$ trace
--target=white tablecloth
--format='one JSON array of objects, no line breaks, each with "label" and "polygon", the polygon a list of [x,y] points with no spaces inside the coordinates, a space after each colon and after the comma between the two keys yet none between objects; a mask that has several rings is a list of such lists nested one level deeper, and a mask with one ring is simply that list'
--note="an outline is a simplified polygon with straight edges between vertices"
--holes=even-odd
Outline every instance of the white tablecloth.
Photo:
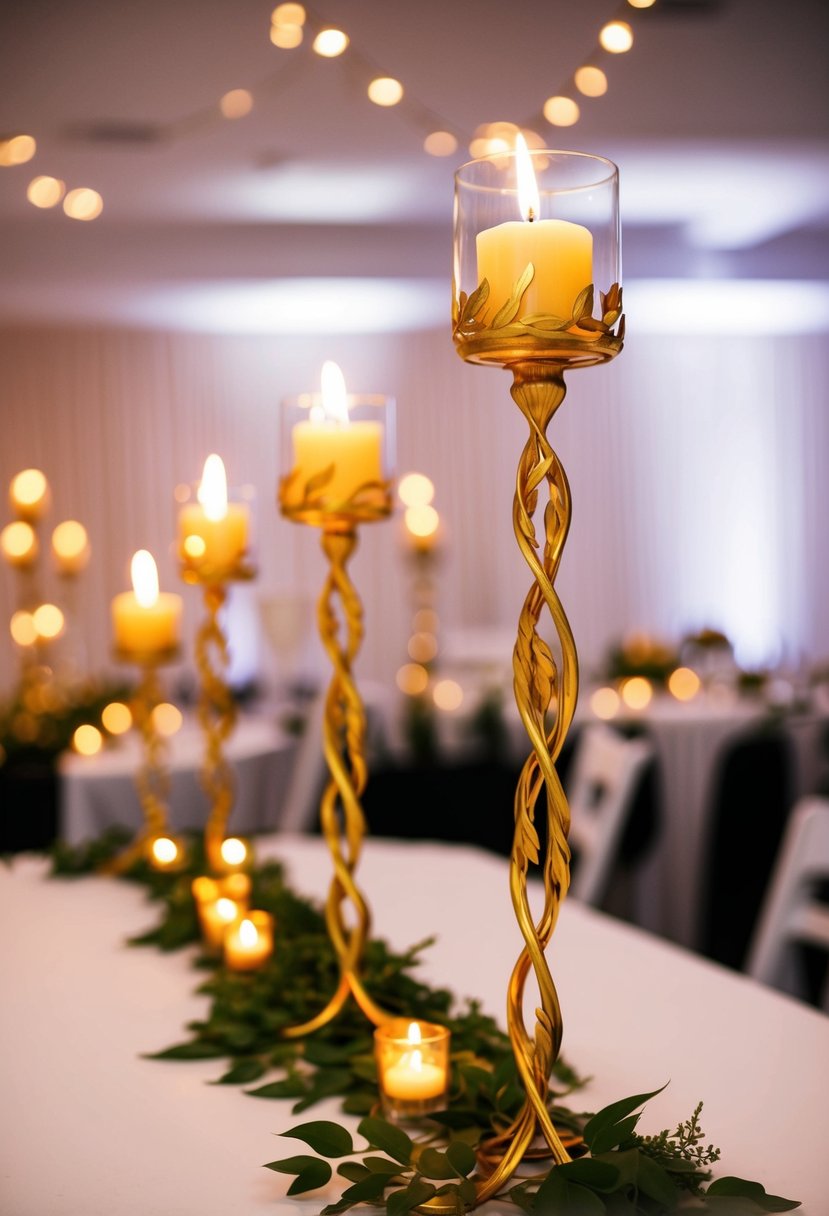
[{"label": "white tablecloth", "polygon": [[[142,741],[134,732],[95,756],[85,757],[69,753],[60,758],[60,786],[59,835],[71,845],[95,836],[114,823],[136,829],[141,822],[141,811],[134,778],[143,761]],[[297,740],[281,731],[274,720],[266,717],[241,716],[225,747],[225,755],[231,765],[235,781],[235,800],[229,824],[230,831],[249,833],[273,830],[279,825],[279,813],[290,784]],[[172,828],[202,828],[208,812],[207,800],[197,776],[204,762],[205,743],[196,720],[187,717],[180,731],[170,738],[166,766],[170,772],[169,820]]]},{"label": "white tablecloth", "polygon": [[[24,858],[0,872],[0,948],[5,980],[0,1019],[3,1052],[0,1127],[0,1192],[6,1216],[316,1216],[335,1193],[302,1201],[283,1198],[290,1179],[260,1168],[265,1162],[308,1149],[273,1135],[301,1120],[334,1117],[335,1106],[325,1104],[297,1118],[286,1103],[247,1098],[235,1088],[208,1086],[222,1071],[222,1062],[158,1062],[138,1057],[182,1039],[184,1022],[204,1014],[207,999],[193,995],[199,976],[188,968],[188,957],[123,947],[123,938],[152,924],[155,915],[138,888],[115,880],[44,881],[43,864]],[[586,1109],[670,1082],[668,1089],[650,1103],[641,1127],[653,1132],[687,1117],[701,1098],[706,1136],[724,1148],[718,1171],[761,1180],[769,1191],[803,1200],[802,1216],[826,1216],[829,1187],[829,1158],[825,1150],[826,1095],[829,1090],[829,1017],[576,904],[565,905],[549,954],[565,1017],[565,1056],[595,1079],[574,1101]],[[472,849],[369,842],[358,876],[374,907],[376,930],[400,949],[434,931],[440,936],[422,968],[425,978],[482,998],[487,1009],[499,1014],[520,940],[509,904],[506,863]],[[330,872],[323,844],[311,838],[284,838],[259,851],[284,857],[299,889],[322,895]],[[503,1216],[504,1206],[490,1203],[486,1211]]]}]

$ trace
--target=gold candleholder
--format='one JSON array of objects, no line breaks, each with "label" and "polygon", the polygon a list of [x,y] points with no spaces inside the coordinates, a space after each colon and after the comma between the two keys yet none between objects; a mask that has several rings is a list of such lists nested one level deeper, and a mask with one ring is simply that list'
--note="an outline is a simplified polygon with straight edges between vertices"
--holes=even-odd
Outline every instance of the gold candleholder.
[{"label": "gold candleholder", "polygon": [[144,819],[144,826],[129,846],[102,867],[103,873],[120,874],[126,872],[143,856],[157,869],[171,871],[176,869],[183,863],[185,850],[182,842],[170,834],[168,826],[168,802],[170,783],[167,761],[168,748],[165,740],[155,727],[153,711],[164,699],[158,675],[158,666],[178,660],[178,649],[171,649],[150,654],[116,650],[118,661],[140,663],[141,678],[133,699],[133,720],[141,735],[143,743],[143,761],[136,774],[135,783]]},{"label": "gold candleholder", "polygon": [[234,775],[224,753],[225,745],[233,732],[237,718],[236,705],[226,679],[230,654],[220,618],[231,582],[252,580],[257,572],[250,551],[250,509],[248,501],[229,500],[224,467],[219,456],[212,455],[206,460],[201,484],[191,488],[183,487],[177,498],[182,505],[179,515],[179,552],[182,581],[202,586],[205,614],[195,639],[195,660],[199,677],[198,718],[205,741],[205,756],[200,779],[209,803],[204,839],[208,869],[217,874],[228,868],[221,853],[235,797]]},{"label": "gold candleholder", "polygon": [[[462,167],[456,175],[455,265],[453,297],[453,336],[459,355],[469,362],[505,367],[513,373],[512,395],[531,431],[519,460],[513,508],[515,538],[534,578],[520,613],[513,659],[515,700],[533,748],[519,777],[514,804],[515,830],[510,863],[510,888],[514,911],[525,945],[511,973],[507,995],[507,1025],[526,1101],[511,1126],[479,1148],[478,1204],[497,1194],[526,1158],[545,1153],[556,1165],[570,1160],[567,1143],[554,1124],[548,1105],[549,1079],[561,1046],[563,1017],[545,953],[570,882],[569,809],[555,766],[575,711],[578,688],[578,660],[572,632],[554,586],[570,523],[571,501],[568,480],[545,432],[565,396],[564,370],[606,362],[622,350],[624,326],[619,275],[618,176],[615,166],[601,158],[575,153],[541,151],[528,155],[525,147],[514,154],[488,157]],[[536,922],[526,889],[530,864],[540,868],[544,886],[544,908]],[[541,995],[532,1030],[524,1024],[524,989],[531,970]],[[534,812],[543,789],[546,796],[546,839],[543,856]],[[537,630],[545,607],[550,615],[557,640],[557,656]],[[533,523],[541,486],[547,485],[541,546]],[[609,283],[594,318],[594,280]],[[430,1213],[455,1211],[438,1198],[424,1206]],[[480,261],[489,267],[495,286],[478,272]]]},{"label": "gold candleholder", "polygon": [[[320,817],[334,872],[325,906],[326,927],[338,960],[340,977],[337,989],[325,1007],[312,1019],[283,1031],[286,1037],[297,1038],[310,1034],[335,1018],[351,995],[370,1022],[379,1025],[390,1017],[367,993],[360,977],[361,963],[370,928],[370,911],[355,876],[367,824],[360,801],[368,777],[365,751],[366,717],[352,669],[363,638],[363,606],[346,567],[357,546],[357,524],[380,521],[392,512],[391,483],[384,475],[383,445],[392,445],[392,402],[383,397],[346,396],[337,365],[325,365],[336,369],[335,386],[341,412],[336,419],[325,395],[311,394],[283,403],[283,452],[293,452],[294,468],[280,480],[279,501],[282,514],[293,522],[319,527],[328,571],[317,606],[318,631],[334,670],[324,703],[323,748],[330,778],[321,798]],[[346,923],[345,907],[351,908],[351,923]]]}]

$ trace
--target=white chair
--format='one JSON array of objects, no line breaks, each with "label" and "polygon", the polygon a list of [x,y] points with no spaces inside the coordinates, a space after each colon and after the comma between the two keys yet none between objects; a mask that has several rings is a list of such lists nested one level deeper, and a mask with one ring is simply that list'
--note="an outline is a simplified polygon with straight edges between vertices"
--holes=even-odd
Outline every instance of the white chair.
[{"label": "white chair", "polygon": [[641,775],[654,754],[651,744],[642,737],[627,738],[601,724],[588,724],[580,731],[567,788],[571,816],[570,841],[578,854],[570,893],[576,898],[595,906],[601,905],[607,894],[622,838]]},{"label": "white chair", "polygon": [[[804,996],[803,978],[800,972],[797,943],[810,944],[829,952],[829,907],[815,897],[814,887],[819,880],[829,880],[829,798],[807,797],[797,803],[791,815],[758,920],[748,957],[746,969],[753,978],[797,996]],[[829,1012],[829,980],[823,986],[822,1006]]]}]

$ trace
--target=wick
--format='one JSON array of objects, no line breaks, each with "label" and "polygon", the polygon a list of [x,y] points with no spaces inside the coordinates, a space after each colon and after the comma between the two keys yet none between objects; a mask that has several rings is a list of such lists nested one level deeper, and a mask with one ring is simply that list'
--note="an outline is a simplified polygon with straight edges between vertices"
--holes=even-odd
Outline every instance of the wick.
[{"label": "wick", "polygon": [[532,206],[528,210],[527,218],[530,223],[534,222],[535,218],[534,212]]}]

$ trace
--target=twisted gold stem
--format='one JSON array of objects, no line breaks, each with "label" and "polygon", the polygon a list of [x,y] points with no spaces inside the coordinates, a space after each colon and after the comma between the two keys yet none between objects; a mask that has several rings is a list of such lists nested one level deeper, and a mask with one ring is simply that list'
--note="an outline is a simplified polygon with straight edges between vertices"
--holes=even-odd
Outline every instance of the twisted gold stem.
[{"label": "twisted gold stem", "polygon": [[229,661],[227,642],[218,618],[227,596],[225,585],[209,583],[203,588],[206,616],[197,634],[195,646],[195,660],[200,679],[198,716],[206,744],[205,758],[200,779],[210,804],[205,830],[205,849],[209,867],[216,872],[222,869],[221,848],[235,796],[233,773],[224,756],[224,745],[232,733],[236,720],[236,707],[225,677]]},{"label": "twisted gold stem", "polygon": [[[547,427],[566,394],[561,365],[536,361],[511,365],[514,377],[511,394],[529,423],[530,434],[519,461],[513,507],[515,537],[535,580],[522,605],[513,657],[514,689],[517,705],[533,749],[520,774],[514,802],[515,828],[510,867],[510,888],[514,910],[525,945],[511,973],[507,999],[507,1025],[518,1070],[526,1096],[524,1104],[508,1130],[484,1143],[478,1156],[486,1173],[476,1183],[477,1203],[483,1203],[501,1190],[526,1157],[538,1155],[534,1145],[540,1135],[556,1165],[571,1159],[547,1107],[549,1079],[561,1046],[562,1024],[559,999],[544,955],[569,886],[569,807],[554,766],[575,712],[578,687],[578,664],[573,636],[554,586],[570,522],[571,506],[569,486],[563,468],[546,438]],[[536,924],[528,899],[527,881],[530,864],[543,866],[544,907]],[[541,997],[532,1034],[524,1024],[524,988],[532,968]],[[559,662],[536,629],[545,605],[552,616],[560,653]],[[544,510],[544,541],[541,555],[533,521],[540,487],[546,480],[549,498]],[[539,835],[535,823],[535,808],[543,786],[546,791],[546,845],[542,864]],[[424,1211],[449,1213],[454,1210],[439,1200],[424,1205]],[[554,703],[555,717],[548,731],[547,714]]]},{"label": "twisted gold stem", "polygon": [[[368,995],[358,974],[370,928],[370,912],[354,878],[366,826],[360,799],[366,784],[365,736],[366,724],[364,709],[351,670],[363,638],[362,604],[345,567],[358,544],[355,529],[323,530],[322,547],[330,566],[318,604],[318,628],[334,672],[326,697],[323,727],[323,746],[330,777],[320,803],[321,827],[333,860],[334,872],[325,907],[327,929],[338,958],[340,973],[339,987],[323,1010],[311,1020],[283,1031],[286,1037],[303,1037],[333,1020],[351,994],[368,1019],[378,1025],[389,1017]],[[352,909],[351,925],[346,924],[344,910],[347,905]],[[336,601],[342,613],[344,631],[342,636]]]},{"label": "twisted gold stem", "polygon": [[167,803],[170,787],[169,774],[166,767],[167,745],[154,726],[153,711],[163,698],[156,667],[147,663],[136,693],[133,710],[135,723],[142,737],[144,756],[136,777],[136,786],[144,817],[144,827],[127,848],[103,867],[104,872],[112,874],[125,873],[145,852],[149,843],[158,836],[167,834]]}]

